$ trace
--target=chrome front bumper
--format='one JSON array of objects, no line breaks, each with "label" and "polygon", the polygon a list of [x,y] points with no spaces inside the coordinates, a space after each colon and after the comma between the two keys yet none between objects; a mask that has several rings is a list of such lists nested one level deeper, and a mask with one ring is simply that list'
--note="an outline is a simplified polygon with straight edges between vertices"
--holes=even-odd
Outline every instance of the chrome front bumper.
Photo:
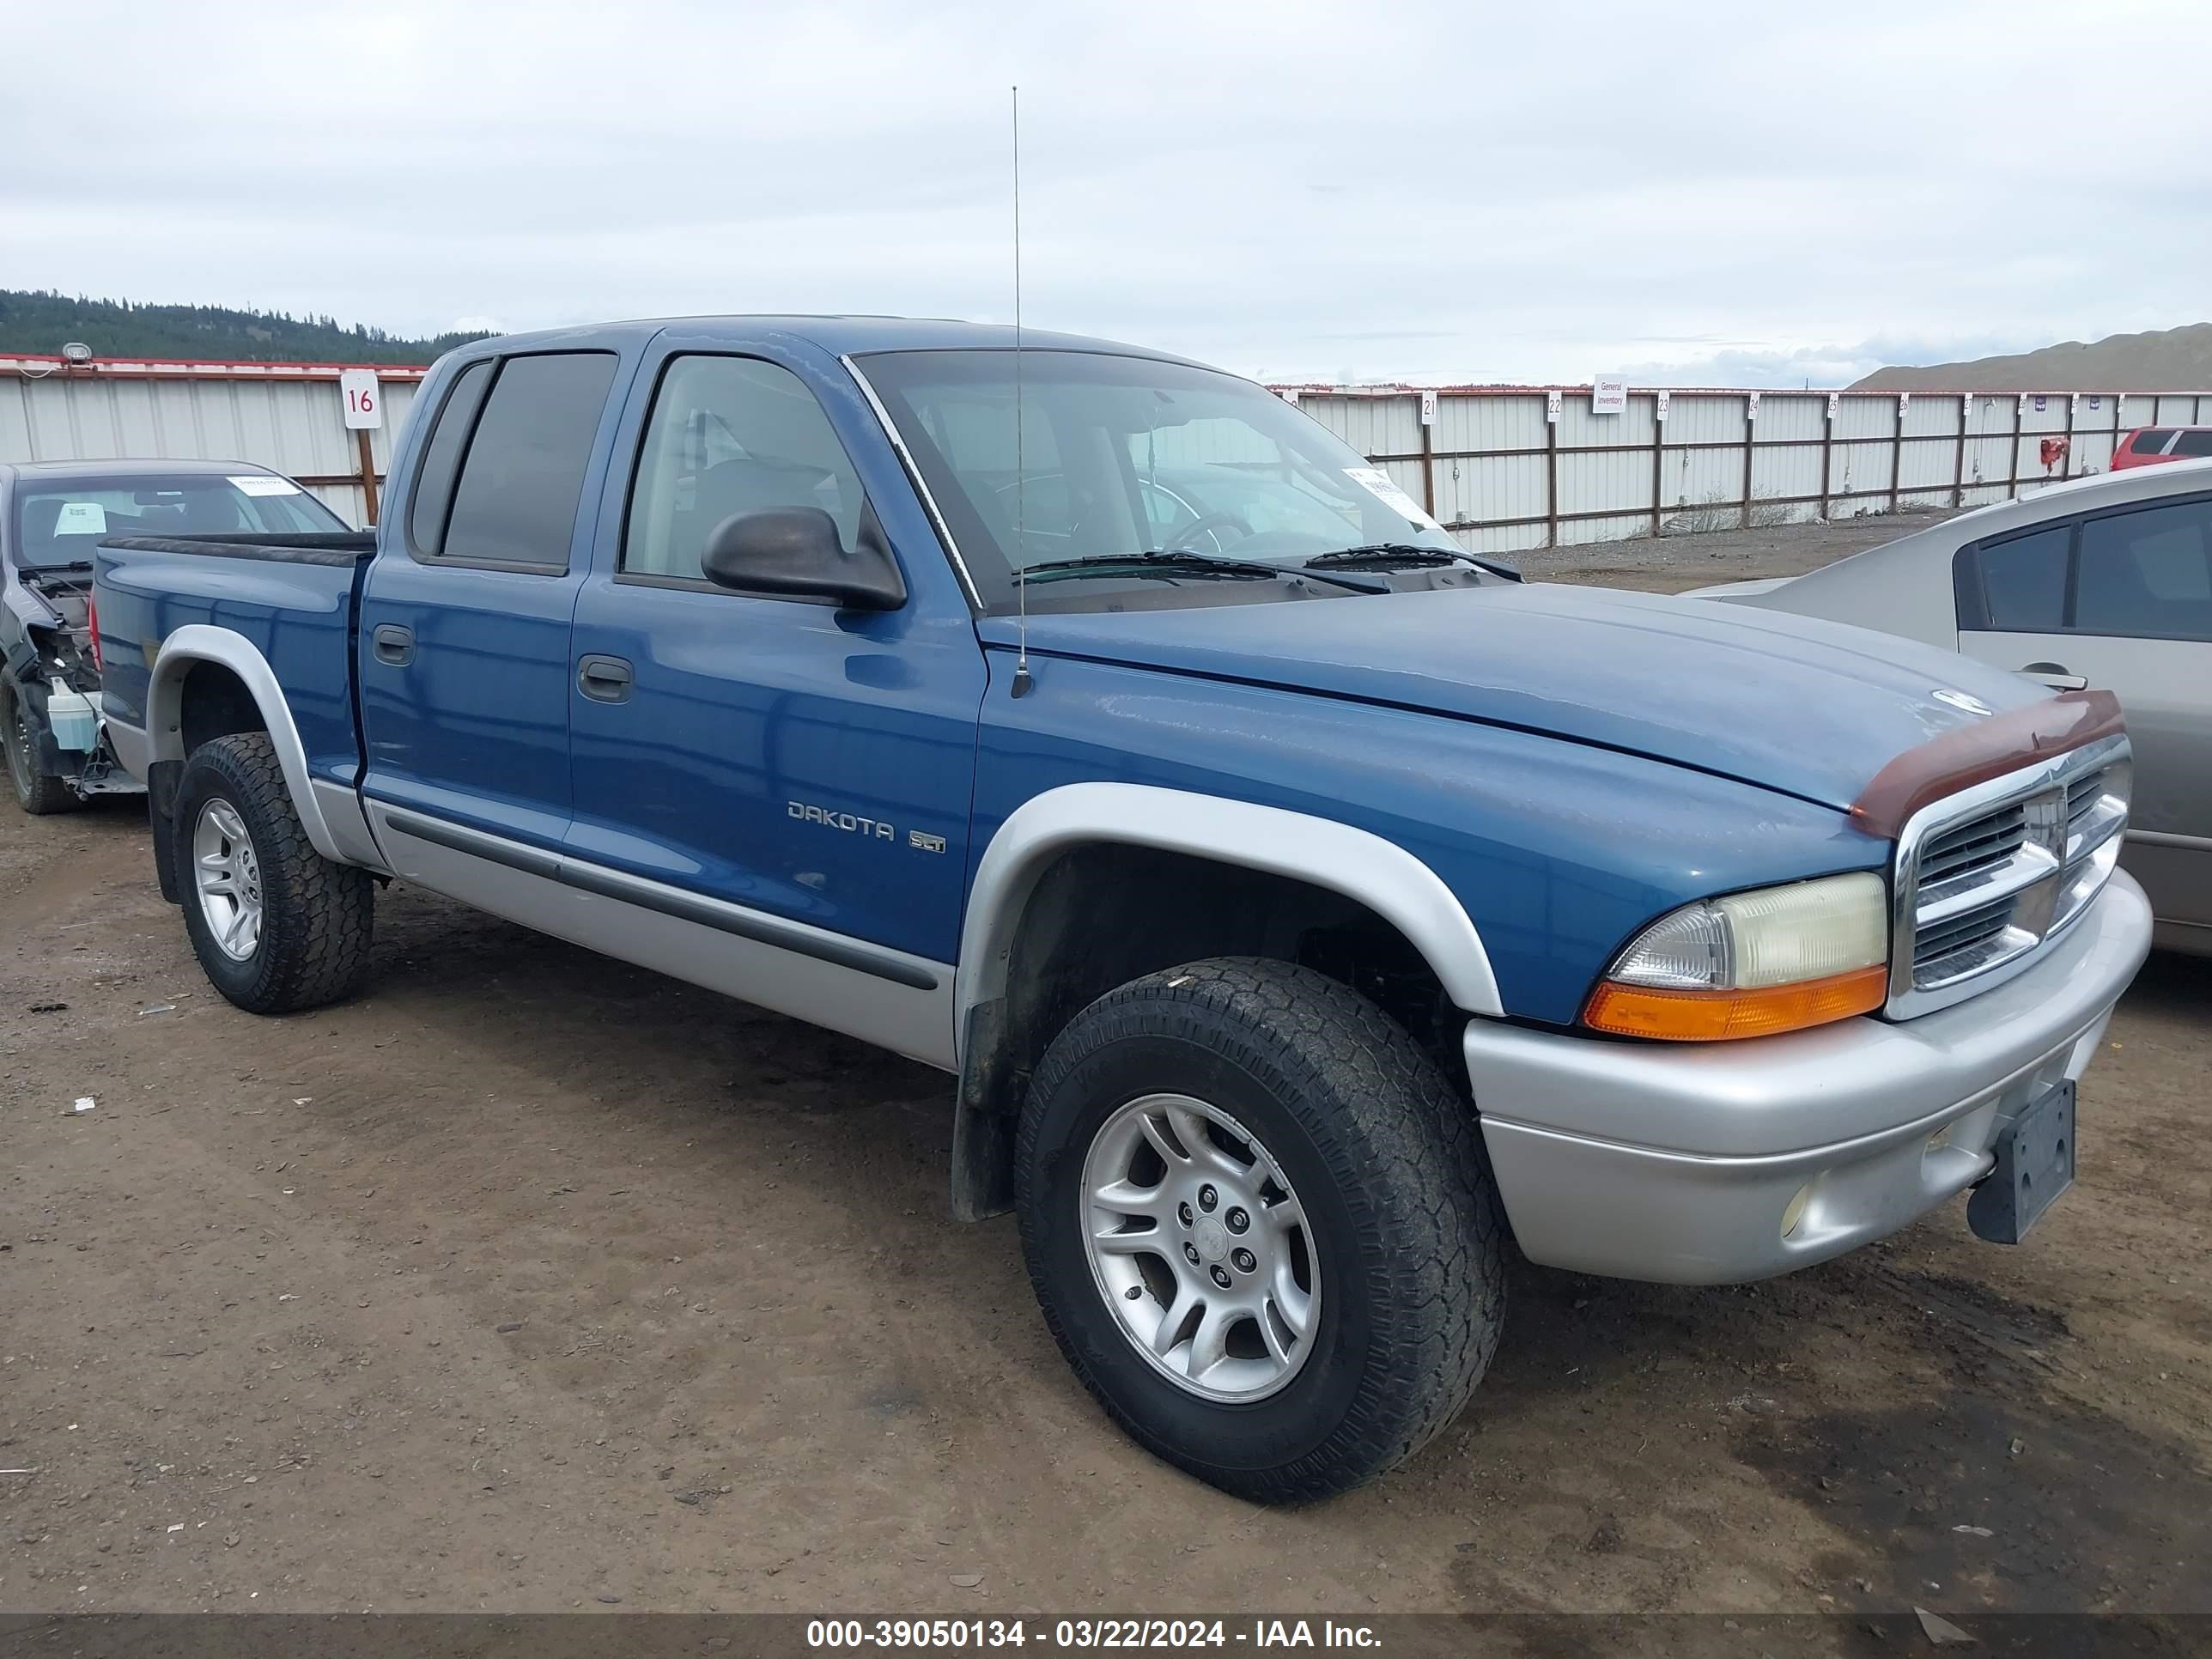
[{"label": "chrome front bumper", "polygon": [[[1688,1284],[1750,1281],[1814,1263],[1893,1231],[1962,1192],[1990,1170],[1990,1147],[2017,1112],[2057,1082],[2081,1076],[2148,946],[2152,918],[2140,886],[2118,873],[2068,934],[2027,973],[1958,1006],[1899,1024],[1863,1017],[1792,1035],[1708,1045],[1628,1043],[1531,1031],[1482,1018],[1469,1022],[1462,1044],[1488,1151],[1508,1213],[1524,1253],[1545,1265],[1616,1277]],[[1801,1189],[1807,1194],[1801,1218],[1785,1237],[1783,1220]]]}]

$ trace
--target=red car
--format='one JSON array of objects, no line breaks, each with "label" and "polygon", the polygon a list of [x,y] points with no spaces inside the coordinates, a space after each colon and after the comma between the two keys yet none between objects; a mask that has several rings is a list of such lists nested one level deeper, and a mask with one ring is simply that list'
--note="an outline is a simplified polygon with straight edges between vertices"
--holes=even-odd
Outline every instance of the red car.
[{"label": "red car", "polygon": [[2212,426],[2169,426],[2137,428],[2126,434],[2115,450],[2111,468],[2115,471],[2179,459],[2212,458]]}]

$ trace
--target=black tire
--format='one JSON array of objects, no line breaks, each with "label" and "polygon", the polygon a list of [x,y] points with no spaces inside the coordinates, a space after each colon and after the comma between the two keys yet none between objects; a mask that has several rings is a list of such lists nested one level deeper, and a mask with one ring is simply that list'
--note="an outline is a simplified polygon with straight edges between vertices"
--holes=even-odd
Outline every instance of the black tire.
[{"label": "black tire", "polygon": [[37,716],[15,685],[0,684],[0,744],[4,744],[10,782],[21,809],[31,816],[46,816],[79,810],[84,803],[64,779],[44,772],[29,726]]},{"label": "black tire", "polygon": [[[233,1004],[252,1013],[281,1014],[320,1006],[355,990],[367,965],[373,931],[374,883],[367,872],[324,859],[309,841],[291,799],[270,738],[258,732],[225,737],[206,744],[189,756],[181,775],[175,806],[173,859],[175,877],[194,951],[210,982]],[[194,838],[202,811],[211,802],[227,803],[243,822],[258,874],[263,915],[258,942],[243,960],[233,957],[217,943],[204,907],[197,877]]]},{"label": "black tire", "polygon": [[[1077,1374],[1109,1414],[1146,1449],[1211,1484],[1249,1500],[1274,1503],[1316,1500],[1356,1486],[1408,1457],[1462,1408],[1493,1356],[1503,1320],[1505,1227],[1473,1112],[1405,1030],[1358,993],[1310,970],[1273,959],[1214,959],[1157,973],[1123,986],[1085,1008],[1054,1040],[1033,1079],[1017,1143],[1017,1207],[1028,1269],[1053,1334]],[[1260,1141],[1295,1190],[1308,1218],[1323,1289],[1313,1348],[1279,1392],[1247,1402],[1215,1402],[1187,1391],[1139,1352],[1093,1274],[1086,1241],[1083,1169],[1094,1135],[1122,1104],[1154,1092],[1186,1094],[1227,1110]]]}]

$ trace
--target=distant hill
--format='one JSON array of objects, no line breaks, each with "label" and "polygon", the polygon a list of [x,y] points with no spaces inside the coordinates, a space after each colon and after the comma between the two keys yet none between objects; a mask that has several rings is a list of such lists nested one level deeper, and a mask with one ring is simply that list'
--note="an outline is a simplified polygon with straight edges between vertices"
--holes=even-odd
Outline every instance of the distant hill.
[{"label": "distant hill", "polygon": [[477,333],[451,333],[428,339],[404,339],[363,325],[342,325],[328,316],[307,318],[210,306],[153,305],[65,295],[56,292],[0,290],[0,353],[55,355],[70,341],[83,342],[102,357],[190,358],[271,362],[321,362],[426,364],[454,345],[484,336]]},{"label": "distant hill", "polygon": [[2156,331],[2112,336],[2094,343],[2067,342],[2031,352],[1943,365],[1885,368],[1856,382],[1850,390],[1901,391],[1938,389],[2005,392],[2039,391],[2212,391],[2212,322]]}]

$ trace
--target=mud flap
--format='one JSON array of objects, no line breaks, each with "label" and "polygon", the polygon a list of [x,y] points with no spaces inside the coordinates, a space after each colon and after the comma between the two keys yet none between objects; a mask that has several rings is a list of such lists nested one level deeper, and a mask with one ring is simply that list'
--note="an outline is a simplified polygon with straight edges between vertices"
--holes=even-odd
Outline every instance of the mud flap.
[{"label": "mud flap", "polygon": [[181,902],[174,867],[173,851],[175,841],[174,805],[184,763],[179,760],[152,763],[148,770],[147,789],[153,848],[161,896],[172,903]]},{"label": "mud flap", "polygon": [[1014,1208],[1013,1170],[1021,1090],[1027,1078],[1009,1069],[1003,1040],[1006,1006],[1002,1000],[972,1007],[967,1021],[963,1049],[963,1062],[956,1107],[951,1173],[951,1207],[956,1220],[978,1222]]},{"label": "mud flap", "polygon": [[2075,1084],[2064,1081],[2024,1109],[2001,1133],[1992,1148],[1996,1162],[1990,1174],[1974,1188],[1969,1200],[1968,1218],[1972,1232],[1987,1242],[2017,1245],[2038,1219],[2072,1183],[2075,1173]]}]

